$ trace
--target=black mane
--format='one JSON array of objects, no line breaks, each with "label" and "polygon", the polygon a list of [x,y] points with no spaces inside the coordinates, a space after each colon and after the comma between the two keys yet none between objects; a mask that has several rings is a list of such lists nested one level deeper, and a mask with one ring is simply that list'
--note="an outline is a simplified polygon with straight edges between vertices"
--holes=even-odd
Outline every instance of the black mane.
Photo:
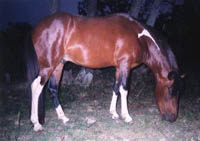
[{"label": "black mane", "polygon": [[151,34],[153,38],[154,38],[156,42],[159,46],[161,50],[165,55],[166,56],[168,61],[170,65],[171,71],[179,72],[179,69],[177,63],[176,58],[171,48],[170,49],[170,45],[166,37],[164,36],[153,28],[148,26],[144,26]]}]

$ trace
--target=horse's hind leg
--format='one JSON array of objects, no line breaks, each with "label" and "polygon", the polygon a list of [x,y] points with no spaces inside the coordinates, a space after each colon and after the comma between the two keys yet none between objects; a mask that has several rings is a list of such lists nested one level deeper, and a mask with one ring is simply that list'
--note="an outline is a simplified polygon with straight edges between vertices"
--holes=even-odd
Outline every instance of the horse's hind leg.
[{"label": "horse's hind leg", "polygon": [[34,126],[34,131],[39,131],[43,130],[43,128],[41,124],[39,123],[38,118],[38,112],[39,98],[43,89],[44,86],[49,78],[51,73],[52,73],[53,69],[54,68],[42,68],[41,70],[40,68],[40,73],[38,77],[32,82],[31,87],[32,95],[31,112],[31,120]]},{"label": "horse's hind leg", "polygon": [[31,85],[32,95],[32,99],[31,114],[31,120],[34,125],[34,131],[39,131],[43,130],[43,128],[39,122],[38,119],[38,103],[39,97],[41,93],[44,86],[45,85],[41,85],[41,76],[38,76],[33,82]]},{"label": "horse's hind leg", "polygon": [[60,104],[58,95],[59,93],[59,85],[61,77],[64,64],[62,63],[60,63],[56,68],[52,74],[49,80],[48,87],[48,91],[50,92],[52,100],[53,100],[54,106],[56,110],[58,116],[59,117],[57,118],[62,120],[64,124],[68,121],[70,120],[65,116],[65,115]]},{"label": "horse's hind leg", "polygon": [[122,66],[124,67],[117,67],[116,74],[116,82],[115,82],[113,95],[110,107],[110,111],[112,115],[112,118],[118,118],[118,115],[116,111],[117,98],[118,94],[121,94],[121,115],[125,122],[131,122],[132,120],[132,119],[129,114],[128,109],[127,101],[128,89],[127,82],[128,84],[128,79],[129,71],[130,71],[129,67],[128,67]]}]

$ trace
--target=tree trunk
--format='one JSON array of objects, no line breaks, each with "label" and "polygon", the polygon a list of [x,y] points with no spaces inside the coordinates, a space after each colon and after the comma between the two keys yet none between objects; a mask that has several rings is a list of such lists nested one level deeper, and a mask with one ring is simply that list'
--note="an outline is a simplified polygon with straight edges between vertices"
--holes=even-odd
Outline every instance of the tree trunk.
[{"label": "tree trunk", "polygon": [[49,8],[50,14],[53,14],[59,11],[60,5],[60,0],[49,0]]},{"label": "tree trunk", "polygon": [[154,0],[154,2],[152,6],[150,14],[146,23],[148,25],[153,27],[155,23],[157,18],[159,15],[159,10],[160,6],[159,8],[161,1],[162,0]]},{"label": "tree trunk", "polygon": [[130,12],[129,11],[130,16],[134,17],[136,20],[138,17],[139,13],[142,6],[145,2],[145,0],[134,0],[132,3],[131,7]]},{"label": "tree trunk", "polygon": [[97,11],[97,0],[88,0],[88,10],[87,15],[90,16],[95,16]]}]

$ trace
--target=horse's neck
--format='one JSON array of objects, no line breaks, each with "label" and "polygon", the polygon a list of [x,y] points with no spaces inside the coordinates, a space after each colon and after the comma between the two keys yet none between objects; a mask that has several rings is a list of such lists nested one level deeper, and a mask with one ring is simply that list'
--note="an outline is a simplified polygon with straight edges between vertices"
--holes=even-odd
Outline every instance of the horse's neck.
[{"label": "horse's neck", "polygon": [[172,71],[170,63],[168,59],[168,56],[166,56],[167,54],[163,52],[163,49],[159,49],[159,50],[154,46],[150,46],[149,49],[149,55],[147,56],[150,56],[146,59],[145,64],[147,64],[153,72],[157,80],[158,79],[163,78],[167,78],[170,71]]}]

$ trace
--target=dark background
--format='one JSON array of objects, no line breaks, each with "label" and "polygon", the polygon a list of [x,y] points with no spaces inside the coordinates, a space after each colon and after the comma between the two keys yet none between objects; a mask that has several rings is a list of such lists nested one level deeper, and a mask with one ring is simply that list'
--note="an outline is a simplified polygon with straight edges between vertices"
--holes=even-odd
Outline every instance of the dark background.
[{"label": "dark background", "polygon": [[[2,1],[1,4],[1,11],[0,15],[1,19],[0,30],[0,73],[1,71],[0,80],[1,84],[6,83],[7,81],[15,83],[21,82],[26,80],[23,56],[23,48],[24,38],[26,37],[26,33],[32,30],[32,29],[37,22],[44,17],[51,14],[49,7],[49,0],[41,1],[32,1],[30,0],[28,4],[27,1],[16,2],[8,1]],[[162,4],[158,7],[160,8],[159,13],[153,26],[157,31],[165,36],[168,40],[175,54],[178,61],[179,66],[182,72],[188,73],[192,73],[196,72],[197,76],[200,69],[199,56],[199,35],[200,31],[199,27],[200,23],[199,21],[200,13],[200,0],[184,0],[186,1],[179,0],[179,2],[172,1],[168,0],[161,0]],[[120,12],[127,13],[131,10],[131,5],[134,0],[126,0],[122,1],[116,0],[98,0],[95,15],[102,16]],[[86,15],[88,14],[88,10],[89,0],[71,1],[65,2],[61,0],[59,3],[58,11],[63,11],[77,14]],[[145,24],[147,21],[151,11],[154,0],[146,1],[140,10],[137,20]]]}]

